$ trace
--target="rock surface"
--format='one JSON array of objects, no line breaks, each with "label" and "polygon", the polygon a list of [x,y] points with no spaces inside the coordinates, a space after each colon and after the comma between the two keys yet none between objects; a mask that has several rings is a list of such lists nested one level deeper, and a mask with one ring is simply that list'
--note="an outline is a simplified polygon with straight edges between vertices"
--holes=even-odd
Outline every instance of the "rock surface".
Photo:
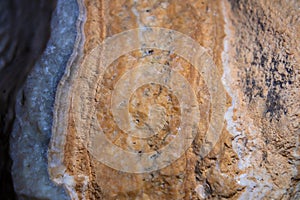
[{"label": "rock surface", "polygon": [[69,199],[62,187],[57,187],[49,178],[47,164],[47,150],[51,135],[51,131],[54,101],[56,88],[59,81],[63,74],[68,61],[73,50],[76,36],[76,21],[78,17],[78,7],[76,1],[71,0],[69,1],[58,1],[56,10],[54,11],[51,26],[51,36],[47,47],[42,56],[37,62],[34,68],[30,74],[24,86],[20,91],[17,97],[16,110],[16,118],[10,144],[11,154],[13,160],[12,173],[15,190],[19,199]]},{"label": "rock surface", "polygon": [[239,169],[244,172],[236,178],[242,186],[246,186],[245,191],[240,197],[244,199],[299,199],[299,137],[300,129],[299,125],[300,101],[299,43],[300,17],[299,13],[300,5],[299,1],[291,1],[287,2],[277,1],[231,2],[232,11],[225,15],[228,21],[224,55],[225,67],[229,68],[225,76],[225,80],[233,99],[233,105],[228,117],[228,128],[235,137],[232,144],[239,157]]},{"label": "rock surface", "polygon": [[35,1],[29,4],[28,2],[17,0],[5,1],[0,1],[0,199],[6,199],[11,200],[16,199],[16,195],[14,189],[11,172],[12,160],[10,154],[10,138],[15,118],[15,106],[17,93],[24,83],[34,64],[40,57],[46,47],[48,41],[50,36],[50,25],[52,13],[56,5],[56,0],[39,1]]},{"label": "rock surface", "polygon": [[[169,1],[156,0],[150,1],[78,0],[79,7],[60,2],[58,6],[57,19],[62,19],[68,29],[59,29],[70,40],[59,42],[64,38],[54,35],[41,62],[46,66],[42,71],[36,68],[19,97],[17,108],[18,121],[15,125],[15,133],[12,141],[15,188],[20,196],[44,199],[66,199],[64,191],[50,182],[46,169],[48,167],[50,177],[55,183],[63,185],[71,199],[299,199],[299,117],[300,107],[299,54],[300,4],[297,0],[288,2],[276,1],[211,1],[207,0]],[[178,128],[182,119],[181,101],[171,88],[156,83],[143,85],[135,89],[128,101],[128,114],[133,118],[132,125],[138,130],[151,134],[154,129],[158,134],[146,139],[133,137],[126,133],[116,118],[110,104],[116,95],[121,98],[123,93],[115,93],[118,83],[131,70],[148,64],[157,66],[158,71],[167,69],[176,71],[184,77],[195,92],[201,118],[198,125],[197,136],[192,144],[180,158],[167,167],[155,171],[140,173],[130,173],[118,170],[99,162],[90,146],[94,141],[92,131],[94,125],[92,121],[97,120],[103,131],[112,144],[124,150],[142,154],[147,152],[158,151],[169,144],[179,135]],[[178,31],[190,37],[207,50],[204,58],[212,58],[213,62],[207,62],[206,66],[217,69],[215,74],[224,74],[213,81],[223,83],[226,92],[226,113],[221,120],[224,124],[223,128],[214,131],[221,132],[217,142],[206,156],[202,156],[203,146],[210,141],[206,134],[215,115],[213,92],[204,74],[200,73],[187,61],[174,52],[148,48],[137,49],[126,53],[112,62],[105,71],[94,69],[92,63],[101,62],[90,51],[101,44],[105,39],[127,30],[138,28],[144,29],[149,26],[166,28]],[[46,152],[51,132],[52,108],[56,85],[64,70],[65,74],[57,88],[52,132],[49,153],[49,163],[47,167]],[[136,83],[143,82],[145,75],[139,76],[142,72],[136,71],[128,75],[130,81],[119,91],[125,91]],[[75,34],[75,19],[77,15],[68,15],[79,10],[77,37],[74,46]],[[87,112],[91,106],[95,105],[95,114]],[[28,151],[28,147],[35,147],[35,152]],[[138,36],[131,44],[142,39]],[[127,160],[127,156],[114,159]],[[166,76],[167,80],[172,80],[172,76]],[[52,48],[60,49],[57,54]],[[100,75],[104,77],[102,81],[98,80]],[[99,145],[100,154],[103,146]]]}]

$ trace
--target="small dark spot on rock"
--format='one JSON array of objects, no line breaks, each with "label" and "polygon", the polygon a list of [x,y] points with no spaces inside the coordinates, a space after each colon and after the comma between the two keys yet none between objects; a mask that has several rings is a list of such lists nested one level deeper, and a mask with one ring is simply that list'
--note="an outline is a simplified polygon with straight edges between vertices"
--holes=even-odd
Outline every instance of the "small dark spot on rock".
[{"label": "small dark spot on rock", "polygon": [[153,54],[154,50],[150,49],[149,51],[148,49],[148,54],[151,54],[149,55]]}]

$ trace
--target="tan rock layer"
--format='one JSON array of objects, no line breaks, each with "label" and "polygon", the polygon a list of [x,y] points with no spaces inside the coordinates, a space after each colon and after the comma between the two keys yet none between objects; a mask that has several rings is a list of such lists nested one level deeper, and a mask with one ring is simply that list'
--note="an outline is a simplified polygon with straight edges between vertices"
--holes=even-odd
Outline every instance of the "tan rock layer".
[{"label": "tan rock layer", "polygon": [[[69,107],[64,109],[68,110],[69,118],[64,146],[65,152],[63,156],[64,160],[65,172],[62,176],[74,177],[74,183],[66,184],[72,197],[92,199],[193,199],[220,197],[231,197],[239,195],[237,191],[240,187],[235,183],[234,176],[239,173],[235,163],[237,157],[231,148],[230,140],[231,136],[224,129],[223,135],[212,152],[204,160],[197,155],[200,151],[203,135],[198,135],[191,148],[178,160],[168,167],[151,173],[133,174],[122,172],[112,169],[100,163],[90,156],[84,144],[86,136],[76,132],[72,111]],[[168,28],[179,31],[190,36],[201,45],[207,48],[217,66],[220,73],[222,73],[221,56],[224,34],[222,12],[220,2],[202,1],[191,1],[186,2],[180,1],[136,1],[84,1],[87,19],[84,28],[85,39],[84,50],[85,54],[98,45],[107,37],[134,28],[138,28],[142,25]],[[176,55],[163,54],[161,62],[168,61],[171,67],[179,63],[183,66],[182,73],[197,88],[205,87],[204,83],[186,61]],[[111,67],[117,66],[124,71],[129,64],[139,63],[148,62],[154,57],[164,53],[155,50],[152,55],[143,60],[141,52],[137,51],[125,56],[114,63]],[[202,101],[203,111],[209,104],[206,88],[203,93],[198,93],[198,102]],[[200,128],[204,134],[208,123],[204,121]],[[159,142],[153,138],[152,147],[159,148]],[[125,148],[123,140],[117,140],[115,144]],[[110,127],[113,122],[103,121],[104,126]],[[139,115],[143,115],[144,107],[140,109]],[[50,168],[50,173],[57,174],[55,170]],[[102,90],[111,86],[103,84]],[[99,109],[104,108],[104,104],[99,104]],[[111,77],[110,70],[105,75]],[[117,74],[122,75],[122,70]],[[134,113],[137,108],[132,108]],[[102,98],[102,102],[108,101]],[[223,185],[229,185],[225,189]],[[143,117],[139,120],[143,122]]]},{"label": "tan rock layer", "polygon": [[[210,49],[214,60],[219,67],[220,72],[222,72],[221,61],[221,55],[223,44],[224,31],[222,30],[223,24],[222,16],[219,3],[192,1],[187,2],[179,1],[170,1],[166,2],[158,1],[136,1],[102,1],[99,6],[100,10],[94,12],[94,6],[90,6],[92,2],[86,1],[87,11],[92,17],[88,17],[85,27],[86,41],[85,50],[91,49],[102,40],[107,37],[132,28],[138,28],[140,24],[147,26],[155,26],[173,29],[184,33],[195,39],[202,45]],[[222,176],[220,171],[214,167],[216,164],[213,160],[216,155],[211,155],[212,158],[205,162],[200,159],[197,155],[197,150],[201,145],[200,141],[195,141],[194,147],[189,150],[182,158],[165,169],[148,174],[142,174],[138,175],[119,172],[95,161],[92,161],[91,168],[95,176],[91,176],[91,181],[101,189],[103,199],[196,199],[200,198],[196,189],[198,185],[202,185],[207,191],[211,191],[212,195],[205,191],[206,196],[225,196],[229,197],[236,194],[238,186],[236,186],[233,176]],[[230,159],[222,162],[230,162],[231,155],[221,160]],[[222,189],[223,184],[230,185],[230,188]],[[223,148],[223,142],[220,143],[216,149]],[[211,170],[216,175],[207,177],[210,172]],[[163,8],[163,3],[168,4],[166,9]],[[190,77],[189,80],[197,80],[196,77]],[[152,20],[146,20],[152,16],[156,17]],[[96,25],[95,19],[101,19]],[[134,13],[134,9],[138,12],[139,16]],[[123,66],[129,61],[125,59]],[[227,154],[227,151],[222,151],[222,154]],[[95,196],[90,191],[90,197]],[[221,154],[220,150],[214,154]],[[140,59],[137,55],[135,59]],[[196,170],[201,168],[201,172]],[[203,163],[207,163],[205,167]]]}]

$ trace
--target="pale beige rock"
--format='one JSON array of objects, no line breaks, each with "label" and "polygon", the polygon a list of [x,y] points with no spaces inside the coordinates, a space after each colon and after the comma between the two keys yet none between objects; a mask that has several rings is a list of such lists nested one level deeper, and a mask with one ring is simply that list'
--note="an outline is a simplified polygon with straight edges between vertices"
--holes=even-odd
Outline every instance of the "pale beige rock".
[{"label": "pale beige rock", "polygon": [[225,83],[229,92],[233,99],[233,106],[228,113],[228,128],[235,137],[233,144],[233,148],[238,154],[239,169],[243,171],[236,179],[245,189],[240,198],[245,199],[299,199],[299,173],[298,169],[299,163],[299,126],[299,105],[300,99],[299,86],[299,41],[300,19],[299,10],[300,6],[299,1],[242,1],[238,3],[232,1],[231,8],[229,4],[224,4],[224,10],[226,23],[225,30],[226,34],[224,55]]}]

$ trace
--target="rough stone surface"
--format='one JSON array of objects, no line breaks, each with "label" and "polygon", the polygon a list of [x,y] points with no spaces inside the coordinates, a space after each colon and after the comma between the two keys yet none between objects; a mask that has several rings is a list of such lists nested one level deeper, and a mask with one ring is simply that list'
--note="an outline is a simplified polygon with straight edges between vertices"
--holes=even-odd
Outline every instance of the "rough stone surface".
[{"label": "rough stone surface", "polygon": [[228,71],[224,75],[226,84],[233,99],[233,105],[228,113],[228,128],[235,137],[232,144],[238,155],[239,169],[244,172],[235,179],[246,188],[240,198],[247,199],[299,199],[299,133],[300,95],[299,90],[300,82],[299,65],[300,61],[299,44],[300,17],[299,13],[300,5],[299,1],[243,1],[237,2],[231,1],[232,13],[226,6],[227,34],[224,58],[224,65]]},{"label": "rough stone surface", "polygon": [[54,13],[51,26],[52,30],[51,37],[44,53],[29,76],[23,89],[19,92],[16,107],[16,119],[13,132],[11,136],[11,155],[13,160],[12,173],[14,182],[14,186],[17,194],[20,199],[68,199],[64,190],[62,187],[57,187],[49,178],[47,167],[47,150],[51,135],[51,131],[54,99],[57,85],[60,79],[63,74],[68,61],[73,50],[76,33],[76,22],[78,15],[78,7],[76,1],[58,1],[57,8]]},{"label": "rough stone surface", "polygon": [[[110,94],[116,82],[128,67],[133,68],[140,64],[144,64],[151,61],[158,63],[167,63],[172,68],[177,68],[189,82],[194,83],[194,87],[200,91],[198,102],[201,102],[203,121],[200,122],[199,133],[193,144],[183,156],[171,165],[163,169],[149,173],[136,174],[121,172],[100,163],[91,155],[85,146],[90,137],[87,129],[77,127],[79,112],[73,106],[80,102],[89,105],[88,101],[76,97],[82,95],[76,84],[75,74],[79,73],[79,77],[93,79],[94,74],[88,74],[88,66],[79,62],[70,67],[71,74],[64,77],[57,96],[57,106],[55,110],[57,118],[53,128],[54,133],[51,144],[50,157],[50,173],[55,182],[66,185],[71,198],[104,199],[200,199],[201,195],[210,198],[237,197],[242,187],[238,185],[235,176],[239,172],[236,160],[237,156],[231,147],[229,134],[224,127],[223,133],[218,143],[211,153],[206,158],[202,159],[199,154],[203,141],[203,136],[208,127],[208,123],[205,116],[210,114],[211,110],[206,111],[210,104],[209,95],[201,78],[191,66],[177,55],[150,49],[133,51],[116,60],[104,74],[103,82],[99,84],[95,101],[99,102],[97,108],[98,118],[103,129],[107,131],[107,137],[112,138],[114,144],[126,150],[141,151],[146,151],[158,149],[165,144],[161,142],[160,135],[165,136],[164,131],[146,143],[139,140],[129,143],[126,134],[114,139],[114,132],[119,130],[112,120],[111,114],[107,107],[110,101]],[[191,1],[187,2],[177,1],[168,2],[158,1],[85,1],[87,19],[84,28],[85,34],[84,57],[104,39],[109,36],[134,28],[142,28],[146,26],[155,26],[167,28],[179,31],[191,37],[201,45],[207,48],[210,55],[213,59],[217,66],[217,73],[222,73],[222,61],[221,57],[224,36],[222,8],[220,2],[201,1]],[[156,102],[165,108],[167,116],[174,115],[174,122],[170,121],[170,126],[166,127],[172,130],[172,125],[176,126],[176,98],[172,98],[170,106],[174,105],[174,110],[168,108],[166,97],[169,91],[161,89],[161,103],[158,96]],[[144,107],[134,106],[128,109],[138,122],[137,126],[143,126],[147,121],[146,113],[148,108],[147,100],[143,100]],[[136,101],[142,101],[144,89],[133,94],[131,102]],[[149,91],[149,95],[156,95],[154,90],[160,90],[154,85],[145,85],[145,89]],[[84,90],[92,90],[91,85],[87,85]],[[204,188],[204,194],[200,194],[198,188]],[[67,95],[66,90],[72,91]],[[84,106],[82,112],[86,112]],[[87,120],[84,116],[81,120]],[[164,141],[168,144],[168,138]],[[223,185],[229,185],[225,189]]]},{"label": "rough stone surface", "polygon": [[[171,1],[155,0],[151,1],[115,0],[78,0],[79,12],[77,38],[73,53],[67,65],[75,39],[75,16],[69,16],[77,8],[60,3],[58,8],[62,9],[62,19],[71,18],[68,31],[62,28],[68,36],[69,42],[63,37],[55,36],[48,45],[46,56],[40,61],[46,66],[41,70],[37,68],[28,81],[23,92],[19,94],[18,117],[12,144],[13,149],[15,186],[19,194],[32,198],[61,199],[67,198],[61,188],[55,187],[50,183],[47,173],[47,167],[53,181],[64,186],[71,199],[300,199],[299,168],[300,79],[299,68],[300,59],[299,50],[300,28],[299,1],[266,1],[262,0],[248,1],[213,1],[205,0]],[[109,107],[116,83],[127,70],[150,62],[167,65],[176,70],[189,81],[192,86],[200,91],[197,95],[197,102],[201,102],[200,112],[203,117],[199,124],[198,135],[191,146],[184,155],[167,167],[154,172],[137,174],[122,172],[106,166],[93,157],[86,145],[91,133],[77,127],[80,114],[73,105],[78,105],[85,102],[80,99],[87,91],[78,91],[75,84],[85,79],[94,79],[99,72],[95,71],[95,76],[88,72],[90,66],[82,64],[90,51],[99,45],[106,38],[133,28],[144,28],[145,26],[162,27],[172,29],[188,35],[207,49],[217,68],[219,74],[223,74],[222,81],[227,92],[227,111],[224,117],[224,127],[217,143],[207,156],[201,157],[201,147],[204,143],[204,135],[208,128],[212,114],[210,94],[201,74],[197,73],[190,63],[173,53],[155,49],[139,49],[126,54],[114,61],[104,73],[103,82],[97,82],[96,96],[89,96],[96,104],[97,120],[113,144],[128,151],[143,152],[156,150],[168,144],[175,137],[181,114],[179,101],[168,88],[155,84],[147,84],[137,89],[129,99],[129,112],[135,119],[135,126],[145,131],[151,122],[150,113],[168,126],[159,127],[159,134],[147,141],[141,140],[128,140],[129,136],[121,130],[112,118],[113,114]],[[65,69],[65,74],[57,89],[48,167],[46,159],[46,153],[51,133],[52,109],[56,85]],[[52,52],[54,47],[58,49],[69,49],[69,53],[61,50],[62,54]],[[54,64],[46,62],[56,62],[58,68],[48,68]],[[158,110],[152,109],[151,105],[159,105]],[[83,75],[76,81],[76,73]],[[88,92],[93,87],[86,87]]]}]

